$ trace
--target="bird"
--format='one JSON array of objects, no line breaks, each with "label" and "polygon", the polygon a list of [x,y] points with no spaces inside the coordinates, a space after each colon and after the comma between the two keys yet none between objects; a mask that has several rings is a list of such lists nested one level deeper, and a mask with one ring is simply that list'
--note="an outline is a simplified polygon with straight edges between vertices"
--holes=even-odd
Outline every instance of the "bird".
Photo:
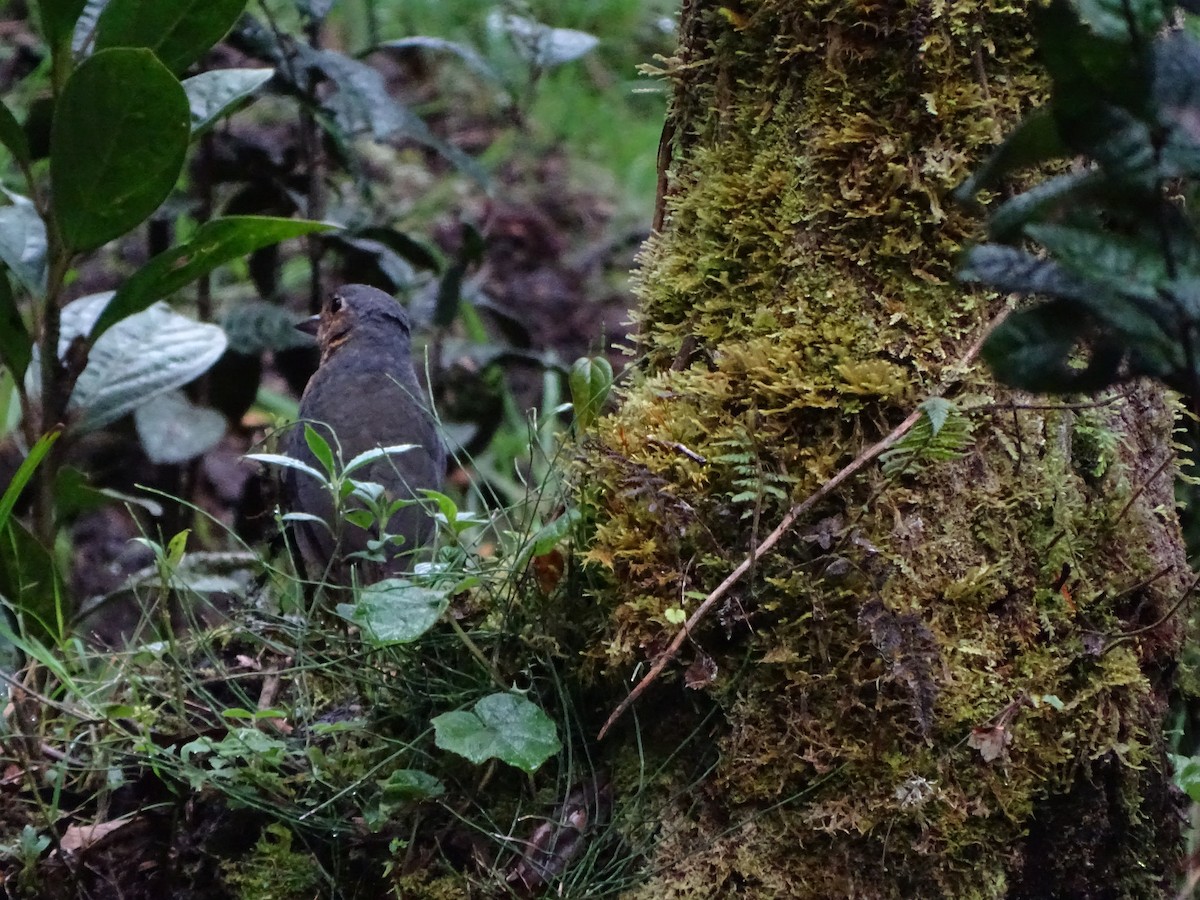
[{"label": "bird", "polygon": [[[285,454],[321,472],[323,468],[307,443],[304,425],[311,425],[328,443],[340,468],[366,450],[408,444],[415,445],[405,452],[386,454],[350,474],[353,480],[378,483],[389,500],[420,500],[424,489],[441,490],[446,468],[446,452],[430,406],[416,377],[411,356],[411,322],[405,309],[387,293],[369,286],[351,283],[331,292],[319,313],[295,326],[316,338],[320,353],[319,365],[302,392],[298,421],[285,436]],[[376,522],[368,530],[337,516],[329,487],[310,474],[286,467],[282,479],[282,503],[289,511],[304,514],[290,523],[302,578],[315,574],[336,585],[369,584],[385,578],[402,576],[411,568],[414,553],[431,541],[436,524],[423,504],[408,505],[391,515],[384,531],[403,538],[402,543],[389,542],[381,548],[382,561],[360,557],[379,536]],[[346,508],[364,505],[351,497]]]}]

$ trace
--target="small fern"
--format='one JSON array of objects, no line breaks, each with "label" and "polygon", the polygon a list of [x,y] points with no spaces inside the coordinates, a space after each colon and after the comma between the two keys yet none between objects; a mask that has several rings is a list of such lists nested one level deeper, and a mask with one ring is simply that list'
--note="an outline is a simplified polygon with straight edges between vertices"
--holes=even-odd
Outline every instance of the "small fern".
[{"label": "small fern", "polygon": [[727,497],[732,504],[745,507],[740,515],[743,519],[754,515],[769,497],[786,504],[790,500],[792,487],[797,480],[794,476],[781,472],[769,470],[755,448],[747,449],[748,435],[740,434],[736,436],[717,441],[717,446],[729,449],[712,457],[714,463],[729,467],[732,471],[731,485],[734,491]]},{"label": "small fern", "polygon": [[879,456],[883,472],[888,478],[904,472],[919,470],[929,463],[957,459],[963,455],[971,439],[971,424],[951,401],[938,397],[931,397],[919,405],[924,415],[897,444]]}]

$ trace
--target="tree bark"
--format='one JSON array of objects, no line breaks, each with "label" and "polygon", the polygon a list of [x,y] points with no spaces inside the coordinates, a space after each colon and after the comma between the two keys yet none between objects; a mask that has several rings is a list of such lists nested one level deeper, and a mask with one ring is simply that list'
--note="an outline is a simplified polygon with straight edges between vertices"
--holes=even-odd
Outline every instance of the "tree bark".
[{"label": "tree bark", "polygon": [[1032,58],[1028,2],[815,2],[776,0],[725,4],[686,0],[678,55],[662,65],[674,92],[664,148],[662,227],[642,253],[637,374],[591,449],[583,495],[596,511],[597,535],[588,558],[610,579],[601,596],[606,629],[591,655],[623,679],[665,647],[683,618],[799,503],[930,397],[944,397],[888,458],[870,464],[801,519],[692,633],[682,656],[615,727],[617,797],[656,797],[666,806],[654,839],[643,844],[653,879],[632,895],[651,897],[1091,898],[1164,896],[1181,848],[1162,734],[1181,628],[1171,611],[1191,585],[1173,504],[1173,405],[1147,383],[1075,403],[1012,394],[967,358],[1005,302],[954,283],[954,257],[979,226],[947,196],[1045,90]]}]

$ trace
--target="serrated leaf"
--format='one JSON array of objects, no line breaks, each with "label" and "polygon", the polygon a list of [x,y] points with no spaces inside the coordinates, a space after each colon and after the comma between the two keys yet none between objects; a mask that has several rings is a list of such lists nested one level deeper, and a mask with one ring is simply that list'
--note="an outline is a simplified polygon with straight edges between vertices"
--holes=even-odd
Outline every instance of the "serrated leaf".
[{"label": "serrated leaf", "polygon": [[154,257],[125,282],[97,320],[88,339],[94,341],[116,322],[147,307],[156,300],[165,297],[222,264],[242,257],[262,247],[285,240],[337,227],[329,223],[259,216],[231,216],[211,220],[201,225],[189,240]]},{"label": "serrated leaf", "polygon": [[214,45],[232,28],[246,5],[244,0],[111,0],[100,16],[97,29],[96,48],[101,51],[107,48],[146,48],[153,51],[166,67],[176,73],[181,72],[198,59]]},{"label": "serrated leaf", "polygon": [[956,411],[956,407],[953,402],[941,397],[930,397],[919,405],[928,419],[930,424],[932,435],[936,436],[942,429],[951,413]]},{"label": "serrated leaf", "polygon": [[449,600],[444,591],[435,590],[401,578],[388,578],[363,587],[353,604],[339,604],[336,609],[338,614],[362,628],[364,638],[371,644],[378,647],[415,641],[431,629],[446,610]]},{"label": "serrated leaf", "polygon": [[0,259],[13,273],[28,292],[36,297],[44,296],[46,286],[47,236],[43,220],[30,200],[19,195],[8,194],[12,204],[0,208]]},{"label": "serrated leaf", "polygon": [[272,68],[240,68],[211,70],[186,79],[182,83],[189,102],[191,117],[191,129],[193,138],[224,116],[236,110],[244,101],[253,96],[272,79],[276,70]]},{"label": "serrated leaf", "polygon": [[173,390],[161,394],[136,408],[134,412],[134,419],[140,442],[150,461],[159,464],[179,464],[200,456],[216,445],[228,430],[225,417],[214,409],[194,405],[181,390]]},{"label": "serrated leaf", "polygon": [[71,74],[56,105],[52,129],[50,163],[53,213],[65,248],[71,251],[89,251],[128,231],[146,219],[166,197],[179,177],[188,143],[189,117],[187,98],[178,81],[150,50],[121,48],[100,51],[82,62]]},{"label": "serrated leaf", "polygon": [[457,754],[476,764],[495,758],[531,774],[561,749],[555,723],[538,707],[520,695],[506,692],[490,695],[480,700],[470,712],[460,711],[443,714],[431,720],[435,730],[435,744],[440,748]]}]

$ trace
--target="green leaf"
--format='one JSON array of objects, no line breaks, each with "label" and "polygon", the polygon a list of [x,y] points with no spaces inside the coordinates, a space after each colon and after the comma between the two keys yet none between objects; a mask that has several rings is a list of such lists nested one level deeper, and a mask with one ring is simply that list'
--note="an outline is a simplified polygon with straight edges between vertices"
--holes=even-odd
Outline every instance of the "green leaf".
[{"label": "green leaf", "polygon": [[1160,160],[1166,176],[1200,175],[1200,44],[1184,31],[1168,33],[1154,42],[1152,49],[1154,73],[1152,95],[1156,119],[1165,131],[1165,138],[1160,138]]},{"label": "green leaf", "polygon": [[1026,224],[1056,216],[1065,208],[1082,206],[1103,191],[1107,184],[1101,171],[1093,168],[1052,177],[1015,196],[1001,204],[992,211],[987,222],[989,235],[993,240],[1006,243],[1016,242]]},{"label": "green leaf", "polygon": [[0,498],[0,531],[6,526],[19,496],[32,477],[37,468],[61,434],[59,431],[52,431],[44,435],[36,442],[18,468]]},{"label": "green leaf", "polygon": [[64,587],[52,554],[15,518],[10,517],[4,528],[0,529],[0,595],[20,618],[24,634],[55,643],[60,635],[61,605],[64,595]]},{"label": "green leaf", "polygon": [[191,129],[193,138],[211,126],[219,119],[237,109],[242,102],[255,95],[274,75],[275,70],[271,68],[240,68],[236,69],[220,69],[204,72],[183,81],[182,85],[188,98],[191,115]]},{"label": "green leaf", "polygon": [[45,225],[31,200],[19,195],[9,194],[12,205],[0,207],[0,259],[13,273],[29,293],[36,297],[44,296],[46,284],[47,240]]},{"label": "green leaf", "polygon": [[1087,323],[1070,303],[1056,301],[1012,313],[993,331],[984,344],[982,355],[999,381],[1022,390],[1049,393],[1083,392],[1100,389],[1116,382],[1123,353],[1119,346],[1104,344],[1093,349],[1092,357],[1085,369],[1072,369],[1069,358],[1083,340],[1087,331]]},{"label": "green leaf", "polygon": [[443,714],[433,719],[436,746],[464,757],[476,765],[495,758],[531,774],[561,749],[555,723],[538,707],[518,694],[505,692],[490,695],[480,700],[471,712],[459,711]]},{"label": "green leaf", "polygon": [[0,100],[0,143],[12,154],[18,165],[24,168],[29,166],[31,161],[29,146],[24,129],[4,103]]},{"label": "green leaf", "polygon": [[446,328],[455,321],[461,301],[462,284],[468,270],[482,259],[485,246],[483,237],[478,230],[468,223],[462,226],[462,241],[453,264],[447,268],[439,282],[433,318],[433,324],[437,327]]},{"label": "green leaf", "polygon": [[365,639],[374,646],[413,642],[431,629],[445,611],[449,602],[445,592],[418,585],[406,579],[388,578],[364,587],[353,604],[339,604],[336,609],[338,614],[361,627]]},{"label": "green leaf", "polygon": [[68,79],[56,106],[52,128],[50,168],[54,216],[65,248],[71,251],[89,251],[137,226],[161,204],[175,184],[181,170],[190,135],[188,100],[178,81],[148,49],[110,49],[96,53],[78,66]]},{"label": "green leaf", "polygon": [[88,339],[94,342],[106,330],[118,321],[149,306],[153,302],[172,293],[226,262],[240,258],[262,247],[288,239],[336,227],[328,223],[269,217],[247,216],[231,216],[208,221],[202,225],[188,241],[154,257],[125,282],[97,320]]},{"label": "green leaf", "polygon": [[578,429],[583,432],[598,418],[599,413],[611,390],[613,379],[613,370],[611,364],[605,357],[583,357],[574,363],[568,375],[568,382],[572,400],[572,404]]},{"label": "green leaf", "polygon": [[86,0],[37,0],[36,6],[43,36],[53,52],[58,53],[64,48],[69,48],[75,24],[86,5]]},{"label": "green leaf", "polygon": [[[298,460],[286,455],[278,454],[244,454],[244,459],[278,467],[300,471],[324,484],[328,484],[328,477],[314,468]],[[317,521],[325,521],[317,517],[300,514],[290,514],[286,517],[290,520]]]},{"label": "green leaf", "polygon": [[340,474],[335,463],[334,453],[330,444],[322,434],[306,421],[303,425],[306,445],[321,466],[327,476],[332,477]]},{"label": "green leaf", "polygon": [[222,38],[233,26],[244,9],[246,0],[119,0],[110,0],[100,17],[96,42],[97,49],[136,47],[151,49],[167,68],[176,73],[181,72],[198,59]]},{"label": "green leaf", "polygon": [[[17,378],[23,378],[32,358],[32,340],[27,330],[9,283],[7,271],[0,265],[0,362]],[[4,423],[0,420],[0,433]]]},{"label": "green leaf", "polygon": [[921,403],[919,408],[924,412],[930,423],[932,435],[936,436],[942,429],[951,413],[956,412],[956,407],[953,402],[940,397],[931,397]]},{"label": "green leaf", "polygon": [[386,780],[380,783],[382,799],[385,804],[396,805],[434,799],[445,794],[445,788],[442,782],[434,776],[421,770],[409,769],[399,769],[393,771]]}]

